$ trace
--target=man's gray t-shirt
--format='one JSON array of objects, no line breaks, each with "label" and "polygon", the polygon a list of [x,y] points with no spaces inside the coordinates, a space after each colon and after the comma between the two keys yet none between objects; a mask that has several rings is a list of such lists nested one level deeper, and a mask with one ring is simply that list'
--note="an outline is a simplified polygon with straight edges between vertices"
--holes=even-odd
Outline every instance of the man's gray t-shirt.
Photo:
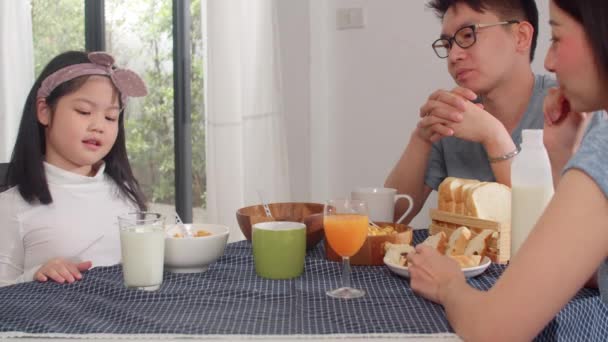
[{"label": "man's gray t-shirt", "polygon": [[[571,169],[578,169],[586,173],[598,186],[608,199],[608,121],[601,120],[598,122],[593,122],[590,128],[584,138],[578,151],[566,165],[564,172]],[[605,260],[600,267],[598,273],[598,283],[602,300],[608,304],[608,264]]]},{"label": "man's gray t-shirt", "polygon": [[[437,190],[440,183],[448,176],[475,179],[482,181],[496,181],[485,150],[482,144],[453,137],[446,137],[433,144],[433,146],[425,178],[425,184],[433,189]],[[511,136],[518,149],[522,141],[521,133],[523,129],[543,129],[544,124],[543,103],[549,87],[557,87],[555,80],[546,75],[535,75],[535,82],[531,98],[525,113]]]}]

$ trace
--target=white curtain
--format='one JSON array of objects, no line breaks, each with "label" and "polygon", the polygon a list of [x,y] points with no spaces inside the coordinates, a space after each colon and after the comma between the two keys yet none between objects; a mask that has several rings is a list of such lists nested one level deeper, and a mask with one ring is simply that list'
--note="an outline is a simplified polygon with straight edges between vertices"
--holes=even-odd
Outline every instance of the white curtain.
[{"label": "white curtain", "polygon": [[18,1],[0,1],[0,162],[7,162],[10,158],[14,144],[24,104],[28,93],[34,81],[33,40],[32,34],[31,5],[29,0],[20,0]]},{"label": "white curtain", "polygon": [[207,160],[207,204],[209,220],[233,227],[232,234],[240,234],[235,217],[236,211],[239,207],[260,203],[257,191],[261,190],[268,202],[288,201],[290,197],[288,164],[284,117],[281,95],[281,70],[276,0],[207,0],[203,5],[204,31],[206,54],[206,84]]}]

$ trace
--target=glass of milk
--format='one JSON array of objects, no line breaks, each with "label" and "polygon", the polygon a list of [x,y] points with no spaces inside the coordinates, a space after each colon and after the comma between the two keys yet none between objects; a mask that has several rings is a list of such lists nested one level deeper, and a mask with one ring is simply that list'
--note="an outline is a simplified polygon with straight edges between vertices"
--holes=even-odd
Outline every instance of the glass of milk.
[{"label": "glass of milk", "polygon": [[164,218],[160,213],[146,212],[135,212],[118,217],[121,247],[124,283],[126,287],[149,291],[154,291],[159,289],[162,283],[163,277],[164,253],[165,232],[164,231]]}]

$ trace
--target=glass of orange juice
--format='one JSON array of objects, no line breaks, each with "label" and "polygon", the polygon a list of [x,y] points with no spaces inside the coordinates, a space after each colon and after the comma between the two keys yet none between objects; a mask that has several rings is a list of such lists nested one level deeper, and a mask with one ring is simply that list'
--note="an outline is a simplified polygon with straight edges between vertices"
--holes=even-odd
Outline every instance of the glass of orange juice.
[{"label": "glass of orange juice", "polygon": [[340,288],[328,291],[327,295],[336,298],[348,299],[361,297],[365,295],[365,291],[352,288],[350,276],[351,271],[349,258],[358,252],[365,242],[368,232],[368,209],[366,203],[360,200],[328,200],[324,207],[324,223],[325,237],[332,248],[338,255],[342,256],[343,261],[342,284]]}]

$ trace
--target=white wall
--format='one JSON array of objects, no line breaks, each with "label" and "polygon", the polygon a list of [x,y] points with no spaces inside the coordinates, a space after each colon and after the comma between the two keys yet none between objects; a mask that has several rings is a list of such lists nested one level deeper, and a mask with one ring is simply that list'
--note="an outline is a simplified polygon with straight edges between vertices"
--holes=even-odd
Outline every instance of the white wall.
[{"label": "white wall", "polygon": [[[311,200],[321,202],[329,198],[348,196],[352,188],[359,186],[380,186],[403,150],[418,119],[418,109],[430,93],[436,89],[453,87],[454,83],[447,73],[445,62],[434,55],[430,45],[440,32],[440,22],[425,6],[426,1],[380,0],[336,0],[288,1],[280,0],[282,57],[285,69],[284,78],[293,196],[296,200]],[[541,27],[536,61],[532,64],[535,71],[543,74],[542,62],[549,43],[548,14],[548,0],[538,0]],[[361,29],[337,30],[335,24],[336,8],[364,8],[365,27]],[[428,226],[428,208],[436,206],[436,198],[433,194],[420,214],[411,225],[419,228]]]}]

